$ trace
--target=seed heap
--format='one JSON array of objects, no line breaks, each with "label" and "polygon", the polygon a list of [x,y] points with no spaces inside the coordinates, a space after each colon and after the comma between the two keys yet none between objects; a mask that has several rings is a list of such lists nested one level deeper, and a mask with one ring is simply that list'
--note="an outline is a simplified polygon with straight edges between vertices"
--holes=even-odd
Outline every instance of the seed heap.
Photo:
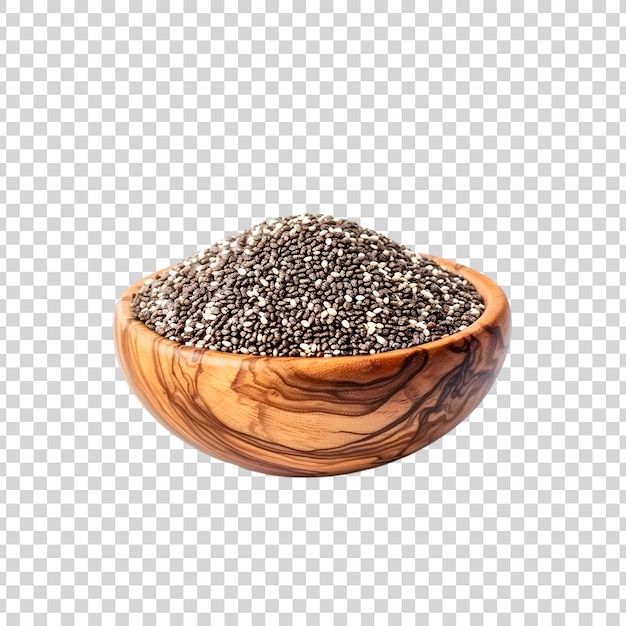
[{"label": "seed heap", "polygon": [[133,315],[159,334],[185,345],[233,353],[276,356],[328,356],[371,354],[423,344],[459,331],[475,321],[484,309],[482,298],[468,282],[384,236],[350,221],[307,214],[268,221],[195,254],[154,279],[146,281],[131,303]]}]

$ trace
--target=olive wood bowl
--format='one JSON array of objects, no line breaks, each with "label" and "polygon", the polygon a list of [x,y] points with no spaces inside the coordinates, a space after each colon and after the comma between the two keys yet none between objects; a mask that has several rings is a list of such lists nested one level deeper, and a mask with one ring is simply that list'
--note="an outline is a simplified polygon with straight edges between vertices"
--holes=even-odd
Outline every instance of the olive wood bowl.
[{"label": "olive wood bowl", "polygon": [[478,321],[453,335],[418,346],[370,355],[319,357],[281,357],[234,354],[190,347],[163,337],[132,316],[130,302],[143,283],[170,268],[146,276],[126,290],[115,307],[114,330],[116,355],[128,382],[140,401],[162,425],[191,445],[212,456],[255,471],[285,476],[316,476],[342,474],[379,466],[410,454],[433,442],[459,424],[480,402],[493,383],[507,354],[511,323],[509,304],[504,293],[491,279],[463,265],[429,255],[421,255],[471,282],[484,299],[485,309]]}]

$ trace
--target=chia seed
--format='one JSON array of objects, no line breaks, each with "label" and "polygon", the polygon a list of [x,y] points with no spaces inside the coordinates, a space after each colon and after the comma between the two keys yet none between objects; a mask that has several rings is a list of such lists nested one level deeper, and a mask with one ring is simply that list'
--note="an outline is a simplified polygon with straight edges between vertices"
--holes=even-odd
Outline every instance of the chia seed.
[{"label": "chia seed", "polygon": [[134,317],[159,334],[180,344],[218,351],[253,355],[319,357],[370,354],[420,345],[451,335],[475,322],[485,309],[483,299],[469,282],[383,235],[347,220],[325,216],[306,214],[267,221],[199,252],[145,283],[132,300],[131,309]]}]

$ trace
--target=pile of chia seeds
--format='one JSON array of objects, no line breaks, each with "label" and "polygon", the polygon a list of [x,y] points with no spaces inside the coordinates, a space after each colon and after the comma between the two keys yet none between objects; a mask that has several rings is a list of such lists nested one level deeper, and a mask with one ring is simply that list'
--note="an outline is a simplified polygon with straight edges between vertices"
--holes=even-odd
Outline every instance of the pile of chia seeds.
[{"label": "pile of chia seeds", "polygon": [[268,221],[199,252],[143,285],[131,303],[133,315],[162,336],[185,345],[231,353],[276,356],[327,357],[345,355],[372,354],[419,345],[453,334],[476,321],[485,308],[482,298],[467,280],[444,270],[433,262],[380,234],[350,221],[324,216],[306,214]]}]

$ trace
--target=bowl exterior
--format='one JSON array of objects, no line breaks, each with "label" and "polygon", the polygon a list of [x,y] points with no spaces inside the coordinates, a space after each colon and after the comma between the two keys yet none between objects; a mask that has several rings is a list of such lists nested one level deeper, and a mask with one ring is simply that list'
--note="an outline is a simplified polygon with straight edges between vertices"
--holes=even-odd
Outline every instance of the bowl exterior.
[{"label": "bowl exterior", "polygon": [[481,401],[497,377],[507,353],[511,323],[510,310],[505,294],[490,279],[461,265],[433,257],[441,266],[470,280],[485,299],[486,310],[476,323],[452,336],[419,346],[372,355],[324,358],[247,356],[198,349],[165,339],[131,316],[130,301],[149,275],[128,289],[116,305],[114,320],[115,347],[119,363],[133,391],[154,417],[172,432],[200,450],[221,459],[255,471],[288,476],[315,476],[341,474],[376,467],[410,454],[438,439],[461,422]]}]

